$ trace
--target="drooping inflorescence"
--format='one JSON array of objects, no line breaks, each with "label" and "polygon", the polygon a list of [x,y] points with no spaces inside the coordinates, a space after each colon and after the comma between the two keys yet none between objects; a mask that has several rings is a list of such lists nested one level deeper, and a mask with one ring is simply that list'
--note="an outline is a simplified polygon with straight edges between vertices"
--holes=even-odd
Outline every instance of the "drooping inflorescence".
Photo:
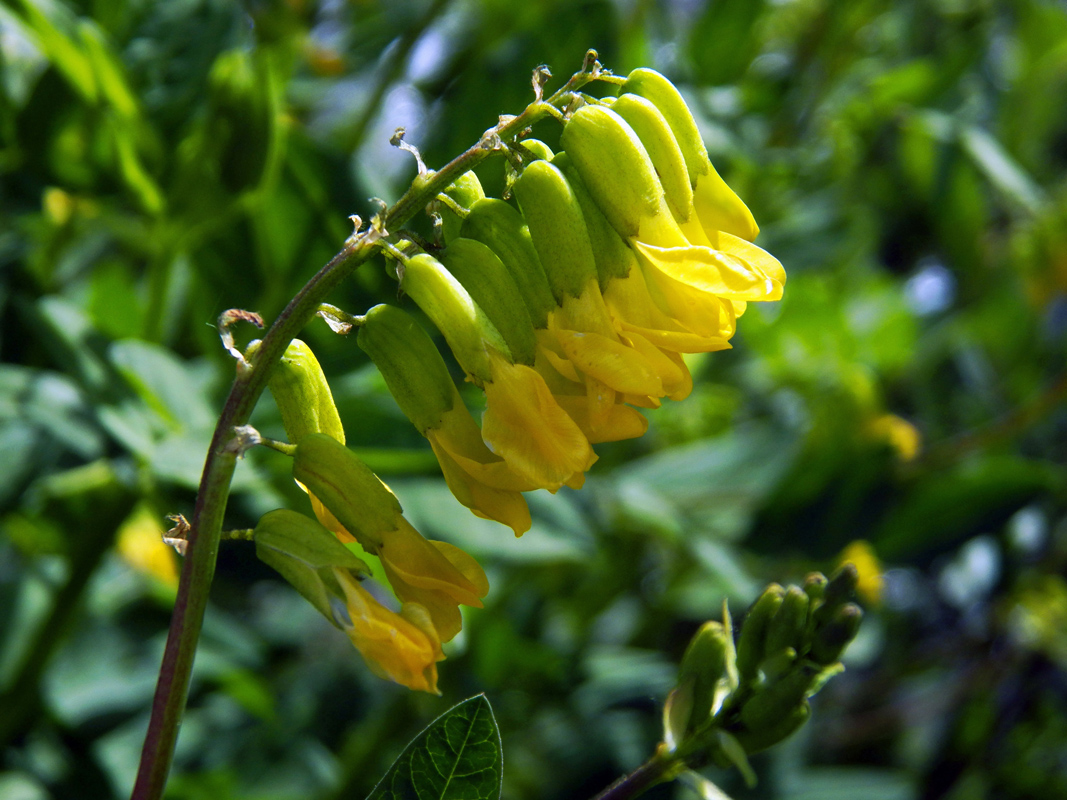
[{"label": "drooping inflorescence", "polygon": [[[786,277],[779,261],[752,243],[759,231],[748,209],[712,167],[692,115],[677,89],[659,73],[641,68],[621,83],[619,97],[600,100],[576,94],[568,103],[558,153],[532,138],[515,145],[513,202],[487,197],[473,171],[462,174],[439,197],[443,248],[385,236],[380,244],[395,261],[401,289],[437,327],[466,377],[486,395],[480,423],[467,408],[436,345],[413,317],[395,305],[378,305],[359,318],[358,346],[375,362],[402,411],[429,441],[453,496],[479,517],[499,521],[521,536],[532,524],[523,491],[582,487],[597,443],[641,437],[649,424],[639,409],[656,409],[665,399],[683,400],[694,386],[683,355],[727,349],[748,301],[779,300]],[[460,630],[459,604],[479,606],[489,587],[475,559],[449,544],[425,540],[404,518],[395,496],[349,449],[328,386],[309,348],[295,339],[269,382],[294,452],[294,477],[308,492],[316,519],[297,525],[289,516],[266,517],[267,558],[349,636],[376,673],[418,690],[435,691],[440,647]],[[355,541],[367,557],[377,557],[402,608],[390,611],[359,583],[369,568],[338,543]],[[284,550],[298,528],[321,545],[314,556]]]}]

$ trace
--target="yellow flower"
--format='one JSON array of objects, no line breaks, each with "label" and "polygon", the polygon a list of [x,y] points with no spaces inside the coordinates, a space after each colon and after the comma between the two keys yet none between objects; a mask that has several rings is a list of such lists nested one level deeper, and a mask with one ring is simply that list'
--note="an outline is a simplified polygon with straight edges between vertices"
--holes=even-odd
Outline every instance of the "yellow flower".
[{"label": "yellow flower", "polygon": [[151,577],[170,589],[176,589],[178,582],[178,571],[174,550],[162,541],[164,531],[148,507],[141,505],[126,520],[119,529],[116,544],[116,549],[123,560],[136,571]]},{"label": "yellow flower", "polygon": [[402,287],[434,322],[444,335],[469,380],[482,388],[486,395],[487,407],[482,419],[482,438],[492,452],[503,459],[516,475],[536,487],[556,491],[563,485],[580,486],[584,479],[584,473],[596,459],[588,441],[575,423],[556,402],[542,375],[531,367],[514,361],[507,344],[464,287],[433,257],[423,254],[404,261]]},{"label": "yellow flower", "polygon": [[[780,300],[786,275],[779,262],[766,252],[737,235],[694,223],[700,214],[690,206],[680,211],[690,216],[680,224],[672,214],[652,160],[637,134],[619,115],[604,106],[588,105],[578,110],[566,124],[561,140],[588,190],[608,220],[636,253],[649,291],[663,311],[689,331],[705,338],[720,335],[723,321],[743,310],[738,304],[753,300]],[[733,229],[746,234],[754,234],[750,226],[730,224]]]},{"label": "yellow flower", "polygon": [[884,580],[881,564],[871,544],[865,540],[855,540],[844,549],[838,559],[839,566],[851,562],[856,568],[858,573],[857,592],[868,604],[876,605],[880,603],[884,587]]},{"label": "yellow flower", "polygon": [[875,418],[870,424],[869,428],[871,433],[874,437],[887,443],[894,451],[899,459],[904,462],[910,462],[918,456],[922,448],[922,436],[916,427],[906,420],[894,414],[886,413]]},{"label": "yellow flower", "polygon": [[409,602],[403,605],[399,614],[384,607],[346,570],[334,569],[334,573],[345,594],[348,618],[345,631],[374,674],[415,690],[438,694],[436,662],[444,659],[439,638],[426,609],[417,603]]},{"label": "yellow flower", "polygon": [[355,541],[369,554],[380,559],[390,585],[400,600],[420,603],[425,608],[441,642],[448,641],[460,630],[461,620],[457,605],[461,603],[479,608],[488,588],[487,578],[476,561],[458,548],[441,542],[430,542],[420,535],[402,515],[402,510],[392,491],[364,465],[352,451],[325,434],[310,434],[298,445],[294,458],[294,476],[308,488],[314,512],[322,524],[344,542]]},{"label": "yellow flower", "polygon": [[375,362],[402,411],[429,441],[451,492],[463,504],[478,516],[507,524],[518,536],[530,528],[530,512],[520,492],[537,488],[535,484],[516,475],[503,459],[491,452],[482,440],[479,427],[465,406],[434,343],[410,315],[396,307],[381,305],[373,308],[366,314],[357,339],[359,345]]},{"label": "yellow flower", "polygon": [[390,584],[399,599],[405,602],[417,603],[426,609],[441,641],[449,641],[459,632],[462,624],[458,604],[482,608],[481,598],[488,594],[489,586],[487,578],[477,561],[459,548],[444,542],[426,540],[401,516],[395,530],[385,534],[383,543],[377,552]]}]

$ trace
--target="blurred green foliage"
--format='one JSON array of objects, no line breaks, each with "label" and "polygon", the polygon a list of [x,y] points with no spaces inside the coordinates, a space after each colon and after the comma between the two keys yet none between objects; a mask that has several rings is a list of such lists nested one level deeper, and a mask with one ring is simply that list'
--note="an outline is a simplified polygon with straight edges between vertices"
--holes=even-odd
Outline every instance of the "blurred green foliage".
[{"label": "blurred green foliage", "polygon": [[[530,70],[543,62],[567,76],[591,46],[616,73],[651,65],[678,81],[698,114],[713,161],[761,222],[760,241],[790,273],[784,301],[746,313],[732,351],[693,359],[694,396],[654,412],[644,439],[604,446],[585,490],[530,497],[535,528],[522,539],[471,515],[449,496],[425,442],[402,416],[362,351],[317,320],[305,331],[333,386],[350,441],[396,490],[411,521],[426,534],[456,542],[483,562],[494,588],[441,665],[442,698],[418,695],[371,677],[347,641],[257,559],[249,542],[222,549],[169,798],[363,798],[417,731],[460,699],[485,691],[503,735],[507,798],[589,797],[647,756],[660,735],[658,712],[690,635],[728,599],[739,614],[767,580],[799,580],[808,569],[828,570],[848,542],[866,538],[885,563],[885,588],[847,659],[849,669],[816,698],[812,723],[786,745],[753,759],[761,784],[747,791],[734,773],[708,773],[736,798],[1046,798],[1067,796],[1067,495],[1067,179],[1067,10],[1055,0],[784,0],[506,2],[489,0],[4,0],[0,12],[0,798],[121,798],[132,784],[173,595],[174,557],[156,549],[166,513],[190,513],[211,429],[234,369],[212,325],[224,308],[253,308],[270,320],[351,231],[348,215],[374,213],[373,195],[394,201],[414,174],[413,158],[387,145],[399,125],[433,168],[467,148],[503,113],[518,113],[531,98]],[[238,468],[226,524],[246,529],[272,507],[305,508],[282,455],[254,452]],[[398,296],[380,261],[366,266],[331,301],[354,313]],[[266,396],[252,422],[280,437],[280,418]],[[497,161],[478,171],[491,194],[503,191],[503,169]],[[554,122],[533,132],[554,145]]]}]

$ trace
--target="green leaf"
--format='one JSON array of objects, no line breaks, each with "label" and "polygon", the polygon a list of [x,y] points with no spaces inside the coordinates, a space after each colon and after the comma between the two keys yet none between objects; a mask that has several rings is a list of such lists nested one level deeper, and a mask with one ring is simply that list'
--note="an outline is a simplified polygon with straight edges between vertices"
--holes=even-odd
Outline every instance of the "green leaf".
[{"label": "green leaf", "polygon": [[500,736],[489,702],[484,695],[478,695],[456,705],[428,726],[402,753],[366,800],[416,800],[495,800],[500,797],[503,766]]}]

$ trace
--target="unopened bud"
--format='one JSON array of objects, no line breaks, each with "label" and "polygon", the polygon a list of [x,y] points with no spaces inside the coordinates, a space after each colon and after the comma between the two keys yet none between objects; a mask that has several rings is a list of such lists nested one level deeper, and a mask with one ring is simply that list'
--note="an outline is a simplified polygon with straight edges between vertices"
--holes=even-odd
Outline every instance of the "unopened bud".
[{"label": "unopened bud", "polygon": [[[309,433],[322,433],[344,443],[345,435],[329,386],[319,363],[308,345],[297,338],[290,342],[282,357],[271,371],[268,386],[279,410],[288,440],[297,445]],[[246,357],[254,359],[259,347],[259,342],[252,342],[246,350]]]},{"label": "unopened bud", "polygon": [[454,406],[454,385],[442,356],[429,336],[410,314],[394,306],[378,305],[368,311],[357,337],[357,343],[377,366],[402,411],[423,434],[439,425],[444,414]]},{"label": "unopened bud", "polygon": [[[468,171],[457,178],[442,192],[451,199],[462,209],[469,209],[479,200],[486,197],[478,176],[474,172]],[[445,204],[441,202],[440,209],[443,237],[447,244],[460,235],[463,218],[454,210]]]},{"label": "unopened bud", "polygon": [[490,248],[500,259],[511,275],[526,305],[532,324],[538,329],[547,327],[547,313],[557,307],[549,282],[535,248],[525,218],[510,204],[497,198],[486,198],[475,203],[463,223],[461,235],[481,242]]},{"label": "unopened bud", "polygon": [[532,240],[557,302],[560,306],[566,296],[580,296],[588,283],[597,278],[595,259],[582,210],[572,188],[560,170],[546,161],[536,161],[526,167],[515,183],[513,189],[527,222]]},{"label": "unopened bud", "polygon": [[476,240],[460,237],[453,240],[440,255],[440,260],[454,277],[459,281],[489,318],[506,343],[515,362],[533,366],[537,345],[533,326],[525,303],[511,275],[500,259],[488,246]]},{"label": "unopened bud", "polygon": [[800,587],[790,586],[784,595],[783,602],[769,626],[765,646],[765,653],[770,654],[789,648],[800,650],[805,643],[805,633],[808,619],[809,599]]},{"label": "unopened bud", "polygon": [[810,653],[811,660],[823,665],[828,665],[838,661],[845,648],[855,638],[863,618],[862,608],[852,603],[847,603],[839,608],[827,622],[816,630]]},{"label": "unopened bud", "polygon": [[709,621],[702,626],[690,642],[682,659],[679,676],[679,685],[692,681],[692,709],[686,729],[691,730],[699,726],[717,711],[723,695],[722,689],[728,670],[727,658],[730,649],[724,625],[716,621]]},{"label": "unopened bud", "polygon": [[742,682],[754,680],[758,674],[760,662],[764,659],[766,637],[771,620],[775,616],[783,601],[785,590],[777,583],[769,585],[753,605],[742,622],[737,649],[737,667]]},{"label": "unopened bud", "polygon": [[377,553],[383,542],[383,533],[397,528],[402,509],[395,496],[351,450],[327,435],[315,433],[305,436],[297,446],[293,463],[294,478],[307,489],[368,552]]}]

